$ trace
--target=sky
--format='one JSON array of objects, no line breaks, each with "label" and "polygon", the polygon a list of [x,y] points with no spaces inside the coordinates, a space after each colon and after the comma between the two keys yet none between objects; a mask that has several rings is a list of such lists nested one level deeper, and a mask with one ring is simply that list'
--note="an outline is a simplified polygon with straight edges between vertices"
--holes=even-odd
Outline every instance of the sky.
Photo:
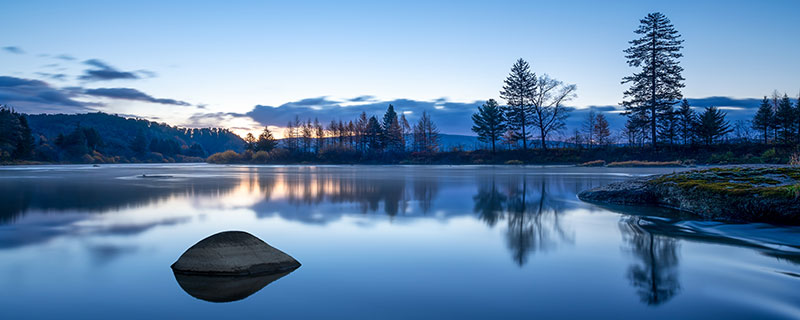
[{"label": "sky", "polygon": [[390,102],[413,122],[422,111],[429,111],[444,133],[470,134],[470,117],[478,105],[491,98],[502,102],[498,94],[513,62],[520,57],[528,61],[536,74],[547,74],[566,83],[576,84],[578,97],[567,104],[576,109],[567,125],[576,125],[584,111],[593,106],[607,113],[616,127],[625,121],[617,113],[626,86],[620,83],[621,78],[635,71],[626,64],[623,52],[645,14],[658,11],[666,14],[684,38],[684,94],[697,108],[712,104],[723,107],[732,115],[743,118],[755,109],[760,98],[776,90],[796,98],[800,91],[800,49],[798,16],[800,1],[395,1],[391,2],[367,1],[42,1],[0,1],[0,102],[27,113],[68,113],[101,111],[191,127],[222,126],[241,134],[269,126],[277,130],[295,117],[349,120],[362,111],[379,116]]}]

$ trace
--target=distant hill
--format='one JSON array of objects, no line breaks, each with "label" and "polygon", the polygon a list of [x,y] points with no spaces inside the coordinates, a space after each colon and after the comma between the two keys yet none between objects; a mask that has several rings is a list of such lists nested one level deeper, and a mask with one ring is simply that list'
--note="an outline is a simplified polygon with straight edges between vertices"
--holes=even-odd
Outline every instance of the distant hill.
[{"label": "distant hill", "polygon": [[[40,159],[49,161],[60,160],[71,160],[66,158],[76,158],[83,154],[93,155],[94,150],[106,157],[135,158],[139,160],[159,161],[153,153],[157,153],[167,159],[179,160],[179,156],[186,156],[202,158],[210,154],[227,150],[243,151],[245,143],[239,136],[226,129],[214,128],[183,128],[141,119],[128,118],[99,112],[84,114],[49,114],[27,115],[28,123],[38,146],[47,145],[52,149],[51,156],[57,159]],[[65,145],[76,139],[89,140],[89,150],[79,149],[66,155],[60,149],[71,151]],[[91,141],[95,135],[99,138],[99,144],[95,147]]]}]

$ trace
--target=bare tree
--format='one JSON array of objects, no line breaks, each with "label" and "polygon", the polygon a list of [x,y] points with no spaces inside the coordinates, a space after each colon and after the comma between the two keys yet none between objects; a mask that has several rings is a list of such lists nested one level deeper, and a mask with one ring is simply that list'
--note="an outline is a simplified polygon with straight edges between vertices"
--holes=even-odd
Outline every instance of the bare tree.
[{"label": "bare tree", "polygon": [[538,90],[534,93],[532,101],[532,117],[531,122],[533,126],[539,130],[540,137],[543,149],[547,149],[546,142],[549,134],[562,130],[565,126],[564,121],[568,115],[569,110],[562,104],[576,97],[577,86],[573,84],[567,85],[560,81],[551,78],[546,74],[536,79]]}]

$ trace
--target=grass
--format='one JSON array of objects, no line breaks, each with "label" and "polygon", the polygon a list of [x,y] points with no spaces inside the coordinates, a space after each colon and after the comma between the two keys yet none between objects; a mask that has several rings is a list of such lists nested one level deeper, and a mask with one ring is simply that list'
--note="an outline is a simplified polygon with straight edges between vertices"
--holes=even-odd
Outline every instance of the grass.
[{"label": "grass", "polygon": [[641,161],[634,160],[632,161],[611,162],[606,166],[611,167],[663,167],[682,166],[682,163],[679,161]]}]

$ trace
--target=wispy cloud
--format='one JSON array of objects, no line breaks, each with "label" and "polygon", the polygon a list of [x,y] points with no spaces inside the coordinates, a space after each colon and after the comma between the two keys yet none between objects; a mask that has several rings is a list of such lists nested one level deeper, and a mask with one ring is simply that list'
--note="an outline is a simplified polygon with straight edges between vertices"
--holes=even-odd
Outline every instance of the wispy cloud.
[{"label": "wispy cloud", "polygon": [[25,51],[19,47],[15,46],[7,46],[2,48],[4,51],[15,54],[25,54]]},{"label": "wispy cloud", "polygon": [[78,78],[86,81],[99,81],[110,80],[127,79],[131,80],[140,78],[135,72],[119,70],[100,60],[96,59],[92,59],[82,62],[85,64],[95,68],[85,70],[83,75]]},{"label": "wispy cloud", "polygon": [[4,104],[8,104],[16,108],[20,111],[30,113],[70,113],[87,112],[92,111],[91,107],[98,105],[96,104],[83,102],[73,99],[79,95],[72,89],[60,89],[52,87],[44,81],[4,76],[0,76],[0,103]]},{"label": "wispy cloud", "polygon": [[155,98],[141,91],[131,88],[99,88],[95,89],[88,89],[83,92],[84,94],[92,96],[116,99],[131,100],[162,104],[182,106],[190,106],[190,103],[173,99],[159,98]]}]

